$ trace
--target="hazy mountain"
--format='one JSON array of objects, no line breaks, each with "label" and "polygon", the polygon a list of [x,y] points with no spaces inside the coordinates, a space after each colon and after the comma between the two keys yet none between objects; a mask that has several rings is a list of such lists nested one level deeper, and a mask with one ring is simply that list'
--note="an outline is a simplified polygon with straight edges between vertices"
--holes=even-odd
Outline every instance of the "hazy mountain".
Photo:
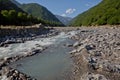
[{"label": "hazy mountain", "polygon": [[84,26],[95,25],[104,25],[108,24],[112,25],[116,24],[120,24],[120,0],[101,0],[103,1],[99,3],[99,4],[85,12],[79,15],[73,19],[70,25],[75,26],[79,26],[86,25]]},{"label": "hazy mountain", "polygon": [[28,4],[23,4],[21,7],[23,10],[30,14],[31,14],[36,17],[40,18],[44,20],[49,21],[57,22],[62,24],[56,17],[56,16],[51,13],[48,9],[36,3],[30,3]]},{"label": "hazy mountain", "polygon": [[58,15],[54,15],[65,25],[66,25],[73,19],[69,17],[65,17]]}]

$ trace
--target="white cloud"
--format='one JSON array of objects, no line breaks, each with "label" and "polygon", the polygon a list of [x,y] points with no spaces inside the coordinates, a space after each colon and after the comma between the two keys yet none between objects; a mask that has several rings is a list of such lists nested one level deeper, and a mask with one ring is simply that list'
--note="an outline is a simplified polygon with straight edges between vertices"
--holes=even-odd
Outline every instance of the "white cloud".
[{"label": "white cloud", "polygon": [[69,15],[74,13],[76,10],[77,9],[71,8],[70,8],[66,10],[65,13],[64,12],[61,16],[65,17]]},{"label": "white cloud", "polygon": [[89,4],[85,4],[85,6],[89,7],[91,5]]},{"label": "white cloud", "polygon": [[66,10],[66,14],[71,14],[75,12],[77,10],[73,8],[74,9],[70,8]]},{"label": "white cloud", "polygon": [[64,17],[67,15],[65,14],[60,15]]},{"label": "white cloud", "polygon": [[88,7],[89,7],[93,5],[91,2],[89,2],[84,5]]}]

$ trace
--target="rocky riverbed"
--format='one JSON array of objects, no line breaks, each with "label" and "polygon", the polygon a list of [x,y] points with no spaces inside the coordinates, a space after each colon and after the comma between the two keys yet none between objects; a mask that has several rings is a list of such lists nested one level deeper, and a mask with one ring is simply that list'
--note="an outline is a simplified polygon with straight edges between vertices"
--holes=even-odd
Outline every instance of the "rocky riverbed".
[{"label": "rocky riverbed", "polygon": [[[50,37],[56,35],[60,32],[64,32],[63,31],[68,35],[73,35],[68,38],[72,39],[76,40],[76,41],[73,45],[69,44],[65,44],[65,46],[72,47],[74,47],[74,50],[70,52],[72,58],[74,63],[73,66],[73,70],[69,79],[74,80],[119,80],[120,78],[120,28],[118,27],[92,27],[86,28],[88,27],[76,28],[71,28],[67,27],[69,28],[57,28],[51,29],[50,33],[44,35],[42,36]],[[7,56],[0,59],[0,79],[3,80],[35,80],[35,79],[15,69],[8,67],[9,64],[13,62],[17,61],[26,57],[29,57],[41,52],[47,48],[39,44],[35,43],[35,45],[29,45],[35,47],[31,47],[31,49],[24,54],[22,55]],[[68,31],[72,31],[70,30],[75,30],[75,31],[71,33],[67,33]],[[7,46],[3,46],[4,48],[9,47]],[[40,36],[38,37],[34,37],[36,38],[40,38]],[[28,44],[32,42],[29,42],[25,44]],[[68,80],[66,77],[65,80]],[[16,40],[18,40],[17,37]],[[12,44],[14,44],[13,43],[9,43]],[[22,39],[21,37],[20,39]],[[11,42],[11,40],[9,41]],[[7,44],[6,42],[5,44]]]},{"label": "rocky riverbed", "polygon": [[22,73],[15,69],[8,67],[8,65],[12,63],[22,59],[28,57],[35,55],[42,52],[42,51],[46,49],[46,47],[42,47],[38,44],[36,44],[37,47],[32,49],[31,51],[27,52],[24,54],[16,55],[18,54],[15,55],[14,53],[14,56],[10,56],[1,58],[0,61],[0,80],[37,80],[33,78],[23,73]]},{"label": "rocky riverbed", "polygon": [[72,80],[120,80],[120,28],[116,27],[101,27],[97,28],[82,28],[80,29],[78,34],[72,37],[72,39],[78,40],[73,44],[74,50],[70,52],[72,56],[71,56],[74,62],[73,76]]},{"label": "rocky riverbed", "polygon": [[[57,31],[52,28],[43,28],[39,27],[41,28],[37,27],[39,28],[33,27],[35,28],[17,29],[0,29],[0,36],[1,34],[0,41],[0,48],[1,48],[0,50],[6,49],[6,51],[9,46],[9,45],[18,44],[16,43],[20,44],[25,43],[27,41],[31,41],[38,38],[44,38],[58,35],[59,31]],[[24,54],[18,54],[21,52],[15,53],[12,55],[8,55],[12,53],[11,52],[6,54],[5,55],[5,51],[1,52],[3,51],[0,52],[1,57],[0,58],[0,80],[35,80],[35,79],[23,73],[18,71],[18,70],[8,67],[9,64],[15,62],[24,58],[32,56],[37,54],[40,53],[48,47],[42,46],[41,45],[36,43],[29,51],[24,52]],[[5,31],[5,35],[4,33]],[[9,33],[6,33],[7,32]],[[6,56],[3,56],[4,55]]]},{"label": "rocky riverbed", "polygon": [[[61,40],[60,41],[60,42],[65,40],[68,36],[70,36],[74,35],[75,32],[66,33],[69,31],[65,30],[67,32],[65,33],[62,31],[58,30],[54,28],[49,28],[46,30],[50,29],[49,30],[46,34],[41,34],[33,37],[35,37],[34,41],[33,39],[30,39],[30,42],[29,39],[25,40],[25,42],[16,44],[17,43],[16,40],[27,38],[25,37],[16,38],[16,36],[13,40],[13,38],[10,38],[11,39],[4,42],[1,43],[4,44],[4,45],[0,47],[1,52],[0,53],[1,54],[0,57],[1,55],[0,60],[0,75],[1,73],[0,78],[1,80],[34,80],[33,78],[28,76],[15,69],[8,67],[8,65],[12,63],[27,57],[29,57],[37,54],[40,53],[47,48],[45,45],[49,45],[55,43],[57,43],[57,40],[59,44],[59,39],[63,39]],[[21,73],[22,75],[24,78],[24,79],[21,78],[20,75]],[[15,41],[14,43],[14,39],[16,39]],[[9,37],[7,37],[8,39],[9,39]],[[21,66],[19,65],[18,65],[16,66]],[[20,33],[19,35],[21,35]],[[17,73],[15,72],[17,71]],[[12,75],[12,79],[11,77]],[[61,33],[62,32],[64,33]],[[61,34],[58,34],[59,33]],[[5,46],[6,45],[8,46]],[[13,75],[14,74],[16,75]]]},{"label": "rocky riverbed", "polygon": [[7,28],[3,27],[5,28],[0,28],[0,47],[7,47],[10,45],[8,44],[20,43],[24,43],[26,41],[35,40],[33,39],[40,38],[50,37],[53,36],[58,35],[59,31],[54,29],[55,28],[48,27],[37,25],[33,27],[26,27],[20,28],[22,27],[18,28]]}]

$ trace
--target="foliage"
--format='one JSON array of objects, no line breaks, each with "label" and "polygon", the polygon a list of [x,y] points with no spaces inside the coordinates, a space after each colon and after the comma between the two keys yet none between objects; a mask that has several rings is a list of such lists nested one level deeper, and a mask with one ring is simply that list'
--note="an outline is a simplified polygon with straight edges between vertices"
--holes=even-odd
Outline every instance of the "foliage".
[{"label": "foliage", "polygon": [[2,10],[0,14],[0,22],[1,20],[0,24],[3,25],[28,25],[42,23],[45,25],[50,26],[62,26],[61,23],[55,22],[51,21],[53,22],[43,20],[39,18],[39,19],[36,18],[29,14],[24,13],[20,12],[16,12],[15,10],[8,10],[10,11],[6,10]]},{"label": "foliage", "polygon": [[75,26],[83,26],[81,25],[85,26],[98,25],[104,25],[109,24],[111,25],[120,24],[120,0],[103,0],[102,2],[94,7],[83,13],[79,15],[75,18],[72,20],[70,25]]},{"label": "foliage", "polygon": [[26,13],[18,12],[14,11],[16,10],[8,10],[10,11],[6,10],[1,10],[1,11],[0,15],[1,13],[0,20],[1,20],[0,24],[3,25],[30,25],[26,23],[31,22],[27,17],[27,14]]}]

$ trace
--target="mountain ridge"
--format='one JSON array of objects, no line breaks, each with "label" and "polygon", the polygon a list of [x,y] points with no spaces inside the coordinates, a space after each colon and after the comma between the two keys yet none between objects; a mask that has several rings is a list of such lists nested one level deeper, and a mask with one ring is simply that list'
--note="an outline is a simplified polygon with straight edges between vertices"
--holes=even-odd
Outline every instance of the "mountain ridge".
[{"label": "mountain ridge", "polygon": [[18,6],[19,8],[21,5],[21,4],[15,0],[9,0]]},{"label": "mountain ridge", "polygon": [[10,1],[12,0],[0,0],[0,11],[3,10],[16,10],[18,12],[25,12],[15,4],[12,2]]},{"label": "mountain ridge", "polygon": [[102,0],[99,4],[82,13],[83,14],[80,14],[73,19],[70,24],[72,26],[85,26],[100,25],[108,25],[106,24],[113,25],[120,24],[120,13],[119,15],[120,11],[120,0],[111,0],[113,1],[109,0]]},{"label": "mountain ridge", "polygon": [[22,4],[21,7],[24,11],[28,13],[33,15],[34,16],[44,20],[53,22],[57,22],[62,24],[62,22],[56,18],[56,16],[45,7],[37,3],[30,3],[26,4]]}]

